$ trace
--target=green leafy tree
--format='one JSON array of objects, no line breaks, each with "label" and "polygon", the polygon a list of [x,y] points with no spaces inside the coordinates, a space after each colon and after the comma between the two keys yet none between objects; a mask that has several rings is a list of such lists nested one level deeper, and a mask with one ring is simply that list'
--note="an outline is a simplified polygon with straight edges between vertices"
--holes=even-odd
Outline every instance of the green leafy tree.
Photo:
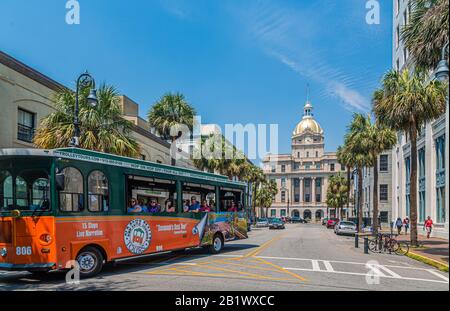
[{"label": "green leafy tree", "polygon": [[[373,193],[372,197],[373,205],[373,219],[372,224],[374,234],[378,233],[379,220],[379,208],[378,203],[379,195],[378,191],[379,167],[378,158],[381,153],[392,148],[397,141],[395,132],[390,129],[377,124],[372,123],[370,115],[364,116],[359,114],[354,118],[358,124],[358,137],[361,141],[362,152],[366,153],[368,157],[368,166],[373,168],[373,179],[374,181],[372,189]],[[374,97],[374,101],[376,101],[378,96],[377,92]]]},{"label": "green leafy tree", "polygon": [[358,180],[357,189],[358,196],[357,200],[358,220],[358,230],[361,231],[363,222],[362,207],[362,194],[363,190],[362,177],[362,168],[372,165],[371,158],[367,153],[364,143],[365,123],[364,117],[360,114],[355,114],[352,121],[348,127],[343,149],[347,157],[347,162],[357,169]]},{"label": "green leafy tree", "polygon": [[446,100],[447,86],[439,81],[428,81],[427,76],[424,72],[417,70],[411,74],[408,69],[402,72],[392,71],[386,74],[383,80],[382,88],[375,92],[373,108],[378,124],[388,127],[394,130],[407,133],[411,148],[410,197],[411,243],[415,247],[418,243],[417,220],[417,142],[418,133],[426,123],[435,119],[444,113]]},{"label": "green leafy tree", "polygon": [[[178,138],[180,138],[186,128],[192,133],[194,123],[195,109],[187,102],[182,94],[178,93],[175,94],[167,93],[157,102],[153,105],[148,113],[148,119],[150,126],[156,129],[157,131],[164,139],[169,140],[174,144]],[[175,156],[171,151],[172,165],[176,165]]]},{"label": "green leafy tree", "polygon": [[[347,179],[343,175],[339,173],[339,174],[331,176],[329,179],[329,183],[327,191],[327,195],[326,202],[328,206],[335,209],[336,213],[341,220],[342,216],[342,208],[347,204],[349,200],[348,193]],[[337,213],[339,210],[339,214]]]},{"label": "green leafy tree", "polygon": [[[90,90],[89,86],[81,87],[79,101],[80,139],[80,147],[85,149],[131,157],[137,157],[140,149],[138,143],[131,137],[132,123],[124,119],[119,102],[119,95],[113,86],[102,85],[97,91],[98,104],[94,107],[88,104],[86,100]],[[52,97],[56,111],[50,114],[41,121],[34,138],[34,144],[39,148],[48,149],[68,147],[74,134],[74,127],[73,123],[75,104],[75,95],[71,90],[63,89],[53,94]]]},{"label": "green leafy tree", "polygon": [[433,69],[439,61],[441,57],[441,50],[445,44],[449,42],[449,7],[448,0],[411,0],[411,13],[409,23],[404,26],[401,35],[405,43],[405,47],[409,50],[414,61],[420,68]]}]

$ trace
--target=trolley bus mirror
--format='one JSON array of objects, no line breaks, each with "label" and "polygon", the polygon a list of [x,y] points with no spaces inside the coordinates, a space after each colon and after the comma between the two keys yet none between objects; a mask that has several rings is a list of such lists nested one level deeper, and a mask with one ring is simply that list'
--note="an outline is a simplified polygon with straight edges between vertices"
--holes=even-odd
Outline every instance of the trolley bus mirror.
[{"label": "trolley bus mirror", "polygon": [[65,177],[64,173],[59,173],[55,175],[56,187],[59,192],[60,191],[65,189]]}]

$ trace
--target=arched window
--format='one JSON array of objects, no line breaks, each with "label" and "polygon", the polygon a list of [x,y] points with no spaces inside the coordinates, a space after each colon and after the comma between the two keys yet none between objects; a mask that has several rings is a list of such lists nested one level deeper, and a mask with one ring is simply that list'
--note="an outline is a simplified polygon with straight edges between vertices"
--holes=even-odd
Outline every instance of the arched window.
[{"label": "arched window", "polygon": [[15,179],[16,190],[15,188],[16,196],[16,208],[23,210],[48,210],[50,207],[50,183],[47,171],[37,169],[22,171]]},{"label": "arched window", "polygon": [[78,212],[83,210],[84,206],[83,200],[84,202],[83,193],[84,195],[83,186],[83,177],[81,173],[78,169],[71,167],[67,167],[62,170],[62,174],[64,175],[64,189],[59,192],[59,207],[61,211],[68,212]]},{"label": "arched window", "polygon": [[100,171],[94,171],[89,174],[88,180],[88,210],[92,212],[101,212],[109,210],[109,193],[108,180],[104,173]]},{"label": "arched window", "polygon": [[33,209],[37,208],[42,210],[46,210],[50,208],[50,183],[48,178],[38,178],[33,182],[32,189],[32,205]]},{"label": "arched window", "polygon": [[9,210],[13,208],[13,185],[12,178],[11,174],[7,171],[6,170],[4,171],[0,171],[0,210]]},{"label": "arched window", "polygon": [[15,180],[16,188],[16,205],[18,209],[26,209],[28,205],[28,187],[26,182],[24,178],[20,176],[17,176]]}]

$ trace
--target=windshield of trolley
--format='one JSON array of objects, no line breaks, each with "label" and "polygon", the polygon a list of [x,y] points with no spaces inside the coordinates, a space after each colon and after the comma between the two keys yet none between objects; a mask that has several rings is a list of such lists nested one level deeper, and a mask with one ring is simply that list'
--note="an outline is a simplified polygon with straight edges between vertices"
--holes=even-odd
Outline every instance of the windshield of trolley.
[{"label": "windshield of trolley", "polygon": [[15,210],[27,212],[42,212],[49,211],[51,207],[50,200],[50,164],[48,159],[42,160],[31,157],[4,158],[0,157],[0,216],[4,216]]}]

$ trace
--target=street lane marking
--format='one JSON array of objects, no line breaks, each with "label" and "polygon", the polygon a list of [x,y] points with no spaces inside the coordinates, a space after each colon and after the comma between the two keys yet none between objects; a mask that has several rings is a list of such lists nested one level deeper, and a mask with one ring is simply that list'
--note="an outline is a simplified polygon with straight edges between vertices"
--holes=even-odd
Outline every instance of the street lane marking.
[{"label": "street lane marking", "polygon": [[427,271],[434,275],[439,277],[440,278],[444,280],[448,283],[449,281],[449,279],[443,275],[434,270],[430,269],[427,270]]},{"label": "street lane marking", "polygon": [[245,255],[243,256],[246,257],[252,257],[256,256],[264,250],[266,249],[272,244],[277,241],[281,239],[285,234],[282,234],[275,237],[261,245],[259,247]]},{"label": "street lane marking", "polygon": [[306,282],[307,280],[299,275],[281,267],[277,265],[263,259],[259,258],[256,258],[259,260],[280,270],[286,273],[295,277],[296,278],[301,280],[302,281]]},{"label": "street lane marking", "polygon": [[316,260],[312,260],[312,263],[313,271],[321,271],[321,269],[318,261]]},{"label": "street lane marking", "polygon": [[392,277],[397,278],[402,278],[402,277],[393,271],[384,266],[380,265],[378,267],[392,276]]},{"label": "street lane marking", "polygon": [[382,277],[386,277],[386,275],[380,270],[380,266],[376,265],[368,264],[365,266],[369,268],[376,274],[376,276]]},{"label": "street lane marking", "polygon": [[[259,256],[257,256],[257,258],[270,259],[278,260],[297,261],[311,261],[316,259],[303,258],[283,257],[260,256]],[[416,270],[428,271],[430,269],[411,266],[402,266],[386,265],[382,265],[389,268],[409,269]],[[331,263],[354,264],[352,265],[366,265],[366,263],[356,262],[351,262],[332,260],[327,260]]]},{"label": "street lane marking", "polygon": [[329,272],[333,272],[335,271],[330,262],[328,261],[323,261],[323,262],[325,266],[327,271]]},{"label": "street lane marking", "polygon": [[[311,269],[301,268],[296,268],[284,267],[284,269],[288,270],[297,271],[314,272],[329,273],[340,274],[351,275],[360,276],[364,276],[368,275],[366,273],[348,272],[337,271],[331,272],[324,270],[315,271]],[[402,277],[399,279],[404,280],[420,281],[429,282],[440,283],[445,284],[449,284],[449,282],[447,281],[442,281],[429,279],[415,278],[406,277]],[[379,277],[384,278],[394,279],[398,279],[398,278],[388,275],[390,276],[386,275],[382,274],[384,275],[379,275]]]}]

